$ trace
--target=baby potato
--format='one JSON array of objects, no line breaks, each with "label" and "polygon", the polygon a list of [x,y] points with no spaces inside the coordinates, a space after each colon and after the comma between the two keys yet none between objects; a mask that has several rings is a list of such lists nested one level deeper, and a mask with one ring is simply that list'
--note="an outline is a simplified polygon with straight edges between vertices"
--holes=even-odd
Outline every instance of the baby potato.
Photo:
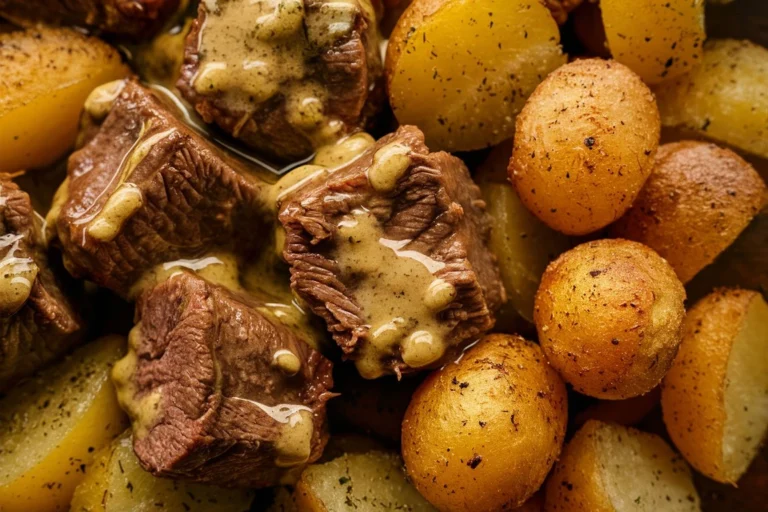
[{"label": "baby potato", "polygon": [[580,429],[566,446],[545,488],[545,512],[575,511],[594,512],[691,512],[700,510],[700,500],[693,483],[691,471],[679,455],[674,452],[659,436],[630,428],[591,420]]},{"label": "baby potato", "polygon": [[664,84],[655,91],[664,126],[681,126],[691,129],[708,138],[723,142],[742,150],[768,159],[768,49],[750,42],[725,39],[708,41],[705,46],[701,65],[690,73]]},{"label": "baby potato", "polygon": [[546,269],[535,302],[534,317],[541,346],[553,367],[580,393],[603,399],[615,400],[628,398],[646,393],[658,384],[672,364],[680,343],[684,310],[685,290],[669,264],[651,249],[639,243],[620,239],[606,239],[583,244],[563,254]]},{"label": "baby potato", "polygon": [[70,512],[122,512],[126,511],[137,512],[160,510],[167,512],[247,512],[254,497],[253,491],[238,489],[228,489],[155,477],[143,469],[133,451],[130,429],[97,454],[94,462],[83,480],[75,490],[71,505]]},{"label": "baby potato", "polygon": [[112,365],[123,355],[125,342],[123,337],[109,336],[80,348],[59,364],[46,368],[41,375],[30,379],[12,390],[0,401],[0,509],[4,512],[30,512],[63,511],[68,509],[73,490],[91,469],[94,451],[108,444],[112,438],[125,429],[127,421],[119,406],[109,375]]},{"label": "baby potato", "polygon": [[766,191],[765,184],[752,166],[732,151],[720,148],[710,143],[685,141],[661,146],[657,154],[654,170],[632,207],[611,229],[614,236],[638,241],[652,248],[668,261],[684,284],[690,281],[700,270],[714,261],[715,257],[728,247],[747,226],[763,205]]},{"label": "baby potato", "polygon": [[0,34],[0,172],[14,172],[25,169],[42,167],[52,163],[72,147],[77,134],[79,117],[85,100],[93,89],[101,84],[129,75],[129,70],[122,62],[118,52],[97,38],[89,37],[70,29],[38,27],[26,30]]},{"label": "baby potato", "polygon": [[685,457],[698,471],[719,482],[735,484],[754,458],[768,430],[768,306],[760,293],[737,289],[720,289],[705,297],[690,309],[685,322],[683,339],[678,356],[663,382],[662,403],[664,421],[672,440]]},{"label": "baby potato", "polygon": [[[527,98],[546,75],[567,61],[559,45],[560,36],[557,25],[547,8],[537,0],[414,0],[399,20],[390,38],[386,58],[386,71],[389,99],[395,115],[400,123],[417,125],[425,133],[427,144],[433,149],[452,151],[474,150],[494,145],[513,135],[514,119]],[[471,49],[463,43],[471,40]]]},{"label": "baby potato", "polygon": [[628,10],[626,0],[601,0],[600,5],[608,46],[614,59],[629,67],[647,83],[653,85],[689,72],[700,63],[705,36],[704,19],[704,0],[636,0],[632,2],[632,8]]},{"label": "baby potato", "polygon": [[651,171],[660,136],[659,113],[652,93],[629,68],[616,62],[597,59],[576,60],[556,70],[538,86],[517,118],[513,152],[509,167],[509,176],[524,204],[540,219],[552,228],[570,235],[586,234],[598,230],[616,220],[629,208]]},{"label": "baby potato", "polygon": [[560,452],[567,423],[567,394],[562,380],[547,363],[541,350],[537,345],[518,336],[491,334],[482,339],[456,362],[448,364],[428,377],[414,395],[403,422],[402,451],[409,477],[421,494],[441,511],[452,512],[464,511],[489,512],[520,506],[538,490]]}]

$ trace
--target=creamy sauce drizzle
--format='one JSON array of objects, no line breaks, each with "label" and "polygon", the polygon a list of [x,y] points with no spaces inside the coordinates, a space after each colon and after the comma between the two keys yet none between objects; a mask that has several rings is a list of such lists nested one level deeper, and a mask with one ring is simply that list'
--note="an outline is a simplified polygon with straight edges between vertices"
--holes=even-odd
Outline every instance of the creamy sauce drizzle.
[{"label": "creamy sauce drizzle", "polygon": [[106,118],[115,102],[126,85],[126,80],[123,79],[110,82],[97,87],[91,92],[85,102],[84,107],[85,112],[97,121],[101,121]]},{"label": "creamy sauce drizzle", "polygon": [[0,236],[0,250],[6,250],[5,254],[0,261],[0,312],[7,314],[14,313],[20,309],[29,297],[34,282],[40,269],[31,258],[24,258],[17,255],[20,243],[24,237],[19,234],[7,234]]},{"label": "creamy sauce drizzle", "polygon": [[228,252],[213,252],[203,257],[194,259],[180,259],[160,264],[144,274],[131,288],[129,298],[136,298],[145,290],[147,290],[185,270],[189,270],[212,283],[218,284],[235,291],[242,289],[239,282],[238,262],[236,257]]},{"label": "creamy sauce drizzle", "polygon": [[373,137],[367,133],[363,132],[359,132],[340,139],[333,144],[323,146],[318,149],[312,162],[313,164],[333,169],[352,162],[360,156],[368,149],[374,145],[375,141]]}]

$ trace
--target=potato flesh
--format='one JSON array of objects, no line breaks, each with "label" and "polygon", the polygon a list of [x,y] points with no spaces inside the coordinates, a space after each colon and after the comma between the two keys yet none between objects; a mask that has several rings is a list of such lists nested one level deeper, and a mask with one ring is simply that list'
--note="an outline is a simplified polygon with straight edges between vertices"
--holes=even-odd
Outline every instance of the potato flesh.
[{"label": "potato flesh", "polygon": [[725,40],[709,41],[705,46],[701,66],[689,74],[667,83],[655,90],[664,126],[684,126],[706,137],[723,142],[745,151],[768,159],[768,49],[747,41]]},{"label": "potato flesh", "polygon": [[[400,124],[414,124],[424,131],[428,145],[433,149],[454,150],[471,150],[490,146],[510,137],[513,133],[515,116],[522,108],[526,99],[546,75],[567,61],[559,46],[559,31],[556,23],[545,6],[535,0],[450,0],[420,24],[416,24],[391,72],[389,95],[394,112]],[[462,42],[472,41],[470,51]]]},{"label": "potato flesh", "polygon": [[750,304],[742,325],[733,343],[728,361],[724,394],[726,419],[724,424],[723,459],[725,469],[734,481],[738,479],[747,469],[768,432],[768,305],[760,295],[756,295]]},{"label": "potato flesh", "polygon": [[47,369],[44,374],[11,391],[0,403],[0,508],[4,512],[66,510],[75,487],[85,475],[93,459],[93,452],[109,443],[112,438],[125,428],[125,417],[119,407],[109,376],[110,367],[123,354],[124,338],[113,336],[92,343],[74,352],[70,358],[55,366]]},{"label": "potato flesh", "polygon": [[704,0],[634,0],[631,10],[627,8],[626,0],[601,0],[600,6],[608,44],[613,58],[632,69],[648,84],[657,84],[663,81],[689,72],[701,62],[702,45],[705,38],[704,23]]}]

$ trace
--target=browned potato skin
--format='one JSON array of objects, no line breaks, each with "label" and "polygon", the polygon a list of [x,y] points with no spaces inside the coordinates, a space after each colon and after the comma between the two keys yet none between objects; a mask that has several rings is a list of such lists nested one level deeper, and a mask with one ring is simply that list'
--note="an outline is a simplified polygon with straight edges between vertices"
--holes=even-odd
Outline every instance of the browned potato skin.
[{"label": "browned potato skin", "polygon": [[657,154],[654,170],[637,199],[625,216],[614,224],[611,231],[614,236],[638,241],[654,249],[672,265],[681,281],[686,284],[703,268],[713,262],[716,256],[728,247],[747,226],[763,205],[766,192],[765,184],[752,166],[732,151],[704,142],[685,141],[662,145]]},{"label": "browned potato skin", "polygon": [[660,134],[660,117],[653,94],[634,72],[617,62],[598,59],[584,59],[572,62],[551,73],[536,89],[517,118],[513,153],[508,170],[510,178],[525,205],[550,227],[567,234],[580,235],[596,231],[619,218],[631,205],[651,172]]},{"label": "browned potato skin", "polygon": [[442,5],[446,3],[446,0],[420,0],[410,3],[398,20],[390,35],[385,61],[387,88],[389,88],[393,77],[396,64],[405,46],[409,31],[423,23],[423,21],[439,9]]},{"label": "browned potato skin", "polygon": [[430,375],[415,393],[403,423],[402,450],[408,473],[417,490],[441,511],[493,512],[520,506],[540,487],[561,449],[567,421],[567,394],[562,380],[548,364],[540,348],[518,336],[494,334],[485,337],[475,346],[466,352],[458,363],[451,363]]},{"label": "browned potato skin", "polygon": [[646,393],[658,384],[671,365],[679,346],[684,315],[685,290],[671,267],[651,249],[639,243],[618,239],[608,239],[582,244],[560,256],[545,271],[535,302],[534,317],[539,335],[539,341],[551,364],[578,392],[598,398],[613,400],[628,398]]}]

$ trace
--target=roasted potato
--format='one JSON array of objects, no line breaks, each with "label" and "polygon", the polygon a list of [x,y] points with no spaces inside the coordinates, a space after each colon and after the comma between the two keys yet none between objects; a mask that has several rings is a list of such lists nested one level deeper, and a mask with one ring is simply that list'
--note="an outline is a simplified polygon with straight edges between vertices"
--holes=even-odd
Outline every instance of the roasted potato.
[{"label": "roasted potato", "polygon": [[133,451],[130,429],[99,452],[85,477],[75,490],[71,505],[70,512],[122,512],[126,511],[137,512],[150,511],[160,509],[167,512],[248,512],[254,496],[253,491],[241,489],[228,489],[154,477],[143,469]]},{"label": "roasted potato", "polygon": [[520,506],[540,487],[561,450],[567,422],[567,395],[562,380],[547,363],[540,348],[518,336],[492,334],[483,338],[457,362],[448,364],[428,377],[415,393],[403,423],[402,450],[409,477],[419,491],[441,511],[493,511]]},{"label": "roasted potato", "polygon": [[74,143],[78,128],[78,121],[84,102],[91,90],[102,84],[129,75],[129,70],[122,62],[118,52],[100,40],[69,29],[40,28],[0,34],[0,172],[15,172],[23,169],[36,168],[50,164],[62,156]]},{"label": "roasted potato", "polygon": [[436,510],[408,482],[402,469],[402,460],[396,454],[376,451],[354,454],[345,454],[327,463],[310,465],[303,471],[294,493],[294,499],[299,511],[306,512],[335,512],[345,510],[407,510],[416,512]]},{"label": "roasted potato", "polygon": [[625,0],[600,0],[603,23],[609,49],[614,59],[626,65],[636,73],[648,84],[656,84],[689,72],[700,64],[705,33],[704,20],[704,0],[635,0],[629,10]]},{"label": "roasted potato", "polygon": [[686,283],[732,243],[760,210],[765,200],[766,188],[758,173],[745,161],[733,152],[710,143],[686,141],[662,145],[657,154],[654,170],[637,199],[626,215],[613,226],[611,231],[614,236],[638,241],[652,248],[669,262],[682,282]]},{"label": "roasted potato", "polygon": [[123,355],[125,342],[123,337],[110,336],[84,346],[63,361],[44,370],[40,376],[34,377],[9,392],[0,402],[0,509],[4,512],[38,512],[67,510],[74,489],[92,468],[93,452],[108,444],[113,438],[125,429],[127,422],[119,406],[109,375],[112,365]]},{"label": "roasted potato", "polygon": [[683,126],[696,131],[709,138],[719,141],[764,158],[768,158],[768,77],[768,49],[747,41],[725,40],[709,40],[705,45],[701,66],[691,72],[665,84],[655,90],[664,126]]},{"label": "roasted potato", "polygon": [[[415,0],[400,18],[390,38],[386,59],[386,73],[389,98],[395,115],[400,123],[417,125],[424,133],[430,148],[450,151],[478,149],[494,145],[512,136],[514,128],[514,119],[527,98],[544,77],[567,60],[560,49],[558,27],[547,8],[538,0]],[[459,41],[471,41],[471,51],[467,50]]]},{"label": "roasted potato", "polygon": [[699,471],[717,481],[735,484],[754,458],[768,430],[768,305],[758,292],[735,289],[720,289],[705,297],[690,309],[685,322],[684,335],[679,354],[664,380],[662,390],[662,405],[664,420],[671,439],[689,462]]},{"label": "roasted potato", "polygon": [[648,392],[659,383],[671,365],[679,346],[684,315],[685,290],[670,265],[651,249],[639,243],[620,239],[606,239],[580,245],[562,255],[547,268],[536,296],[534,315],[540,343],[551,364],[576,391],[594,397],[613,400],[629,398]]},{"label": "roasted potato", "polygon": [[509,176],[524,204],[540,219],[552,228],[567,234],[580,235],[595,231],[618,219],[631,205],[651,171],[660,133],[659,114],[652,93],[629,68],[616,62],[597,59],[586,59],[572,62],[554,72],[538,86],[517,118],[513,154],[509,166]]},{"label": "roasted potato", "polygon": [[700,510],[700,500],[693,483],[691,471],[682,459],[657,435],[642,432],[635,429],[596,421],[588,421],[575,435],[565,448],[545,488],[545,512],[575,511],[594,512],[679,512]]},{"label": "roasted potato", "polygon": [[533,308],[534,298],[542,275],[549,262],[572,246],[570,238],[550,228],[542,222],[524,206],[513,187],[506,180],[506,170],[512,150],[511,141],[495,148],[486,160],[475,173],[492,220],[492,226],[489,245],[498,259],[500,274],[507,293],[508,302],[520,316],[529,322],[533,322]]}]

